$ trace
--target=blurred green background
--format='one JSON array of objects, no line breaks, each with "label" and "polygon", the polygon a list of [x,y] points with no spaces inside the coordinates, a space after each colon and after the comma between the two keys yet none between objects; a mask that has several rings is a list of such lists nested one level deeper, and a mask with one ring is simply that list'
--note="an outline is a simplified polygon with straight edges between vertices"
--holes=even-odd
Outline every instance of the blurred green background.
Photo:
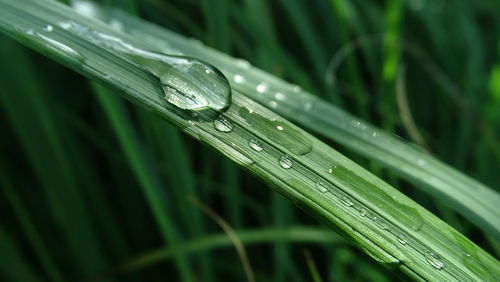
[{"label": "blurred green background", "polygon": [[[238,231],[245,230],[247,237],[242,236],[257,281],[310,281],[319,276],[324,281],[390,281],[400,279],[340,238],[277,194],[223,158],[146,111],[118,98],[103,99],[103,93],[112,91],[91,83],[84,78],[0,35],[1,76],[0,107],[0,281],[176,281],[191,279],[198,281],[245,281],[245,273],[236,251],[214,220],[193,203],[192,198],[202,202]],[[352,0],[175,0],[110,0],[101,2],[127,11],[239,58],[294,83],[336,105],[423,148],[436,157],[497,190],[500,177],[500,3],[493,0]],[[332,146],[404,192],[498,258],[499,246],[472,224],[437,200],[426,195],[381,166],[330,141]],[[151,257],[152,263],[135,269],[122,263],[136,260],[146,252],[157,251],[165,247],[164,237],[171,238],[167,245],[184,263],[174,263],[171,257],[164,259]]]}]

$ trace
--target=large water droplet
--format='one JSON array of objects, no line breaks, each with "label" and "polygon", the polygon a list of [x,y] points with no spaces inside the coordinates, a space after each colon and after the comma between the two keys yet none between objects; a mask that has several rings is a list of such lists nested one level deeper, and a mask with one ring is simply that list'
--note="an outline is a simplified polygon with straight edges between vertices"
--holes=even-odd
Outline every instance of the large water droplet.
[{"label": "large water droplet", "polygon": [[289,169],[293,166],[293,161],[289,156],[285,155],[284,155],[279,159],[279,163],[282,168]]},{"label": "large water droplet", "polygon": [[254,150],[258,152],[261,152],[263,149],[261,142],[255,139],[251,139],[249,142],[249,146]]},{"label": "large water droplet", "polygon": [[224,117],[220,116],[220,117],[215,120],[214,119],[213,125],[214,123],[214,128],[218,130],[219,131],[227,133],[231,132],[233,129],[234,128],[232,123]]},{"label": "large water droplet", "polygon": [[165,99],[173,105],[183,110],[200,111],[212,110],[219,113],[227,109],[231,102],[231,89],[227,80],[220,71],[209,65],[194,58],[169,56],[147,52],[147,53],[135,56],[135,62],[139,62],[141,67],[147,69],[157,76],[160,80],[165,94]]},{"label": "large water droplet", "polygon": [[440,257],[436,254],[432,252],[428,251],[426,251],[424,255],[428,263],[435,268],[440,270],[441,269],[444,267],[444,263]]}]

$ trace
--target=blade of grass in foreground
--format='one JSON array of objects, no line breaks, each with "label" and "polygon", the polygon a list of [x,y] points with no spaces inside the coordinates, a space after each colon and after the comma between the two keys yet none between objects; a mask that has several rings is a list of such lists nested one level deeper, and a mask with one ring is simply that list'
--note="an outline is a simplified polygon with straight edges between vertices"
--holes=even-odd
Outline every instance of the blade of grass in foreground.
[{"label": "blade of grass in foreground", "polygon": [[119,24],[121,30],[133,36],[135,39],[149,44],[149,49],[170,53],[179,53],[202,58],[218,67],[229,79],[232,87],[279,114],[307,128],[320,135],[324,136],[383,164],[414,183],[416,187],[446,203],[475,224],[496,238],[500,238],[500,210],[496,208],[500,198],[497,192],[409,144],[330,104],[284,81],[249,65],[246,61],[238,60],[160,27],[116,10],[101,9],[98,15],[106,21],[112,21]]},{"label": "blade of grass in foreground", "polygon": [[[139,48],[148,48],[142,44],[136,43],[134,38],[112,29],[108,26],[77,14],[66,6],[50,1],[15,1],[0,0],[0,30],[27,45],[87,76],[119,89],[124,96],[175,125],[186,133],[224,155],[242,167],[351,240],[365,252],[381,263],[417,280],[498,280],[500,275],[500,265],[497,260],[455,230],[401,193],[320,141],[234,89],[229,108],[214,120],[200,119],[186,113],[165,100],[161,82],[148,63],[139,64],[132,62],[130,57],[111,47],[118,41]],[[167,71],[160,74],[162,80],[180,76]],[[95,39],[98,33],[101,41]]]}]

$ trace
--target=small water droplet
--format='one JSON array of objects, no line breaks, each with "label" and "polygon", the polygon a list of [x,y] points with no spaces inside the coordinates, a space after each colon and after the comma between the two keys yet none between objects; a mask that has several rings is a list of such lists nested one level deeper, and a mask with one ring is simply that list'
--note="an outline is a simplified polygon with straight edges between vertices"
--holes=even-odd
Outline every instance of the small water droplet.
[{"label": "small water droplet", "polygon": [[54,29],[52,25],[49,24],[43,29],[48,32],[52,32]]},{"label": "small water droplet", "polygon": [[294,92],[300,92],[302,90],[300,86],[296,85],[294,85],[292,89],[293,89]]},{"label": "small water droplet", "polygon": [[109,22],[110,27],[116,30],[121,31],[124,29],[122,22],[119,22],[121,21],[115,19],[111,19]]},{"label": "small water droplet", "polygon": [[325,183],[320,179],[318,179],[318,180],[315,184],[316,188],[321,192],[324,193],[328,192],[328,189]]},{"label": "small water droplet", "polygon": [[384,230],[388,229],[387,228],[387,225],[380,219],[376,216],[373,216],[372,219],[378,227]]},{"label": "small water droplet", "polygon": [[213,123],[216,130],[227,133],[231,132],[233,129],[233,125],[230,121],[225,118],[221,116],[215,120],[214,121]]},{"label": "small water droplet", "polygon": [[264,83],[260,83],[259,86],[258,84],[256,88],[257,92],[262,93],[266,92],[267,91],[269,86],[268,85],[267,83],[263,82]]},{"label": "small water droplet", "polygon": [[425,252],[425,257],[428,263],[435,268],[439,270],[443,268],[444,267],[444,263],[440,257],[436,254],[432,252],[428,251]]},{"label": "small water droplet", "polygon": [[281,101],[286,100],[286,95],[280,92],[276,92],[278,93],[275,93],[275,98],[276,100],[280,100]]},{"label": "small water droplet", "polygon": [[270,101],[269,104],[270,107],[275,108],[276,108],[278,104],[277,103],[276,101]]},{"label": "small water droplet", "polygon": [[236,61],[236,65],[241,68],[244,69],[248,69],[250,67],[250,63],[247,61],[243,59],[237,59]]},{"label": "small water droplet", "polygon": [[356,120],[352,120],[352,124],[356,127],[362,130],[368,129],[367,128],[367,126],[360,121]]},{"label": "small water droplet", "polygon": [[337,165],[332,165],[332,167],[328,169],[328,173],[333,174],[334,171],[337,167]]},{"label": "small water droplet", "polygon": [[66,30],[71,28],[72,24],[71,22],[63,21],[64,22],[59,22],[58,25],[62,28]]},{"label": "small water droplet", "polygon": [[314,106],[314,102],[312,101],[306,101],[305,103],[304,101],[303,107],[305,111],[310,111],[313,107]]},{"label": "small water droplet", "polygon": [[406,237],[403,235],[398,235],[397,239],[399,242],[400,243],[404,245],[408,244],[407,243]]},{"label": "small water droplet", "polygon": [[362,208],[361,208],[359,212],[362,217],[364,217],[368,214],[367,213],[366,209]]},{"label": "small water droplet", "polygon": [[[261,115],[257,112],[253,112],[252,109],[245,107],[241,107],[238,113],[239,113],[240,117],[244,119],[246,123],[252,126],[255,131],[265,134],[269,138],[283,147],[292,154],[302,156],[312,151],[312,140],[303,135],[300,131],[288,126],[284,121],[269,118]],[[276,129],[274,130],[270,130],[271,127]]]},{"label": "small water droplet", "polygon": [[289,169],[293,166],[293,161],[289,156],[285,155],[284,155],[279,159],[279,163],[282,168]]},{"label": "small water droplet", "polygon": [[352,207],[353,205],[352,201],[347,197],[345,196],[341,198],[341,202],[345,205],[349,207]]},{"label": "small water droplet", "polygon": [[87,17],[93,18],[97,18],[97,15],[99,15],[99,10],[98,12],[97,8],[92,2],[88,1],[73,1],[72,6],[75,11]]},{"label": "small water droplet", "polygon": [[56,40],[44,35],[40,33],[36,33],[36,35],[40,38],[45,41],[47,47],[48,47],[62,55],[69,58],[70,59],[79,63],[81,63],[84,61],[84,57],[77,51],[69,46]]},{"label": "small water droplet", "polygon": [[378,135],[377,132],[374,131],[372,134],[372,137],[376,137]]},{"label": "small water droplet", "polygon": [[255,139],[250,139],[249,144],[250,147],[254,150],[259,152],[263,150],[263,148],[261,142]]},{"label": "small water droplet", "polygon": [[239,83],[240,83],[240,84],[245,82],[246,80],[242,75],[236,74],[235,76],[234,74],[233,80],[234,78],[234,82]]}]

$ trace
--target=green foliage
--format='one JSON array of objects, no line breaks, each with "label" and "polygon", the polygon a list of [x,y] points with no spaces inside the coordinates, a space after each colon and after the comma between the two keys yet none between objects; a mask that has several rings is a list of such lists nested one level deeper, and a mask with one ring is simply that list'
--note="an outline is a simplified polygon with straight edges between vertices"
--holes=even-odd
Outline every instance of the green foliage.
[{"label": "green foliage", "polygon": [[[15,281],[47,280],[60,281],[92,277],[107,280],[125,272],[120,279],[153,280],[176,275],[181,280],[241,280],[245,275],[234,251],[211,253],[213,246],[230,246],[222,235],[209,235],[219,228],[186,199],[194,196],[215,209],[235,227],[262,227],[253,231],[237,231],[243,243],[275,242],[274,247],[246,247],[258,281],[310,280],[361,280],[384,281],[392,277],[344,240],[328,236],[320,227],[285,229],[288,224],[318,224],[304,217],[277,194],[270,194],[255,180],[195,141],[180,135],[178,130],[142,109],[123,103],[113,91],[91,83],[23,49],[3,36],[1,46],[5,72],[0,80],[2,88],[0,122],[5,123],[0,180],[5,218],[2,222],[0,257],[7,262],[0,270],[0,277]],[[498,261],[410,199],[310,135],[276,115],[274,111],[317,133],[395,169],[402,178],[344,149],[339,149],[433,212],[488,251],[495,252],[495,238],[488,242],[484,233],[441,203],[451,204],[460,214],[494,234],[499,229],[495,208],[497,193],[341,110],[239,61],[123,14],[107,10],[91,13],[115,27],[124,29],[129,36],[49,2],[1,0],[1,29],[21,42],[106,85],[223,154],[331,226],[384,265],[416,279],[498,279]],[[463,0],[451,8],[438,2],[392,1],[385,7],[373,1],[312,1],[278,1],[272,5],[263,1],[224,1],[180,2],[168,7],[160,1],[125,1],[123,8],[183,33],[194,35],[214,47],[248,59],[260,67],[292,81],[392,133],[413,137],[411,130],[421,131],[426,146],[434,155],[488,184],[496,184],[499,155],[496,83],[498,58],[494,5],[488,2],[469,3]],[[233,105],[214,123],[186,119],[162,100],[160,84],[150,71],[105,44],[99,44],[75,30],[65,31],[63,25],[71,20],[144,48],[171,53],[177,50],[213,63],[225,73],[233,86]],[[413,129],[407,125],[394,89],[403,82],[413,118]],[[162,269],[145,267],[171,257],[175,262]],[[424,186],[434,198],[430,199],[402,179]],[[440,16],[451,12],[456,18],[453,24]],[[81,11],[92,11],[82,2],[75,2]],[[301,251],[307,239],[318,244]],[[408,74],[405,80],[399,80],[403,64]],[[442,25],[452,25],[454,32],[444,32]],[[324,81],[325,71],[330,78],[333,70],[336,79]],[[345,59],[348,72],[338,70]],[[247,83],[238,83],[235,74],[245,78]],[[151,255],[137,255],[152,247]],[[379,135],[375,138],[363,138],[366,133]],[[272,223],[276,228],[261,228]]]}]

